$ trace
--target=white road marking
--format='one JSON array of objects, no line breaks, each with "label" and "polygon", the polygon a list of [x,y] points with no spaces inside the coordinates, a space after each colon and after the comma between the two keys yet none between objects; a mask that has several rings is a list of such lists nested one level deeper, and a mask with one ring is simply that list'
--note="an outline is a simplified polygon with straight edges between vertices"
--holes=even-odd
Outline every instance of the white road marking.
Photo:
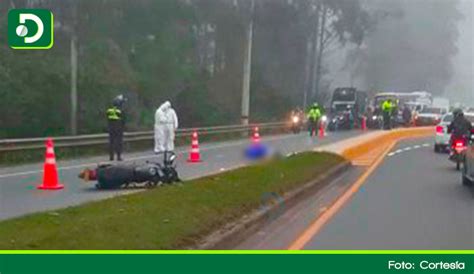
[{"label": "white road marking", "polygon": [[430,147],[431,145],[429,143],[425,143],[420,145],[415,145],[411,147],[401,148],[395,151],[393,151],[387,154],[388,157],[394,156],[403,152],[409,151],[426,147]]}]

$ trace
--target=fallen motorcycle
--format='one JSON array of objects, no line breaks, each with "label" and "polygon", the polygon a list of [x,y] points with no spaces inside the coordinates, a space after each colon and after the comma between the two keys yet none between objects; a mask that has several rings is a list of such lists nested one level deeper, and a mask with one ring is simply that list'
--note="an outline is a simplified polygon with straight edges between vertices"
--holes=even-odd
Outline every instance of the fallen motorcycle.
[{"label": "fallen motorcycle", "polygon": [[178,175],[175,163],[176,155],[171,152],[167,152],[162,163],[148,161],[143,164],[114,164],[110,163],[100,164],[94,169],[84,169],[79,175],[80,178],[88,182],[91,181],[97,181],[96,186],[97,189],[114,189],[134,187],[143,187],[150,188],[155,187],[161,184],[170,184],[181,181]]}]

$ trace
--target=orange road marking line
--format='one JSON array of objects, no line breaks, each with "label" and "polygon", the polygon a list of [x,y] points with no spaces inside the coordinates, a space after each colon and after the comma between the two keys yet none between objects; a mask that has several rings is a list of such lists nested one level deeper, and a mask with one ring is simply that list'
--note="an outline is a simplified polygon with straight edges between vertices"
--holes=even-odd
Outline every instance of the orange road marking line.
[{"label": "orange road marking line", "polygon": [[303,249],[306,244],[319,232],[322,228],[349,200],[353,195],[357,193],[360,188],[365,182],[370,175],[380,166],[384,159],[386,155],[390,152],[397,142],[397,140],[393,140],[395,141],[390,142],[388,146],[378,158],[374,162],[352,185],[346,192],[339,197],[333,205],[322,214],[319,218],[315,219],[307,229],[288,247],[288,250],[298,250]]}]

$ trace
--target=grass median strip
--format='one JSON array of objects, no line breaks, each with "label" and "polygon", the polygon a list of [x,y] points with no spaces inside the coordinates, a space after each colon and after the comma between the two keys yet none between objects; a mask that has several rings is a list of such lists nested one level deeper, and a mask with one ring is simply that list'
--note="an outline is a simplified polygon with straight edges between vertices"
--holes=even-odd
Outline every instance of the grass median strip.
[{"label": "grass median strip", "polygon": [[0,222],[0,249],[177,249],[192,245],[203,236],[259,207],[264,194],[270,192],[283,193],[307,182],[322,174],[334,166],[344,161],[340,156],[327,153],[306,152],[280,160],[276,160],[190,181],[180,185],[162,187],[151,190],[51,212],[40,213]]}]

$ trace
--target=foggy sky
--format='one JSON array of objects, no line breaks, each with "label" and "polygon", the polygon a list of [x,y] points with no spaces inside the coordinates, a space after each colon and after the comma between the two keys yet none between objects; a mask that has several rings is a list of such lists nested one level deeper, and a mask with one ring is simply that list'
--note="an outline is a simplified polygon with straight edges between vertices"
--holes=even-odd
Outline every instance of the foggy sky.
[{"label": "foggy sky", "polygon": [[460,5],[460,11],[463,13],[464,19],[459,22],[459,37],[457,42],[458,54],[453,58],[454,74],[450,85],[446,88],[445,93],[448,96],[454,101],[464,102],[470,106],[474,105],[474,35],[474,0],[463,0]]}]

